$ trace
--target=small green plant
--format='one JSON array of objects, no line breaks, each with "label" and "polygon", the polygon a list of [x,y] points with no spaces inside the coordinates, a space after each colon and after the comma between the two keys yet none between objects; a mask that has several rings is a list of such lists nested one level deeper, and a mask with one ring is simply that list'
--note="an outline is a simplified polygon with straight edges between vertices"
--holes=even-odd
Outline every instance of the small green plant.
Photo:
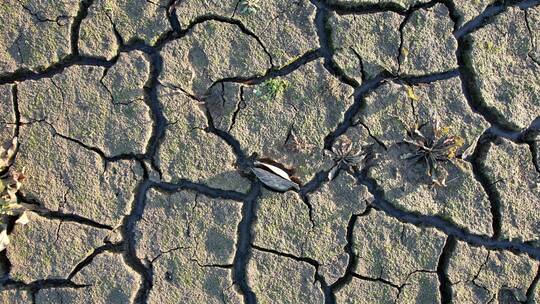
[{"label": "small green plant", "polygon": [[[441,186],[446,186],[445,182],[446,178],[446,171],[440,165],[457,159],[456,152],[464,143],[464,139],[449,134],[449,128],[440,128],[438,121],[433,124],[423,124],[407,132],[408,137],[403,141],[415,149],[415,152],[404,154],[401,158],[407,160],[411,160],[415,163],[423,163],[426,167],[426,173],[431,179],[434,185]],[[428,129],[425,132],[421,129]]]},{"label": "small green plant", "polygon": [[104,11],[107,13],[111,13],[113,10],[113,8],[111,4],[109,3],[105,3],[103,7]]},{"label": "small green plant", "polygon": [[239,7],[239,11],[241,14],[248,15],[256,13],[260,8],[258,4],[260,0],[241,0],[238,5]]},{"label": "small green plant", "polygon": [[17,217],[15,223],[24,225],[29,221],[26,212],[27,208],[26,204],[21,203],[18,201],[17,194],[25,178],[24,169],[21,171],[14,170],[11,166],[18,144],[16,136],[7,146],[0,147],[0,172],[4,172],[0,179],[0,215],[1,219],[0,224],[0,251],[3,251],[9,243],[8,230],[8,222],[10,218]]},{"label": "small green plant", "polygon": [[264,98],[264,99],[269,101],[281,96],[285,91],[289,84],[286,80],[279,78],[274,78],[264,82],[261,87],[254,90],[254,94],[258,97]]}]

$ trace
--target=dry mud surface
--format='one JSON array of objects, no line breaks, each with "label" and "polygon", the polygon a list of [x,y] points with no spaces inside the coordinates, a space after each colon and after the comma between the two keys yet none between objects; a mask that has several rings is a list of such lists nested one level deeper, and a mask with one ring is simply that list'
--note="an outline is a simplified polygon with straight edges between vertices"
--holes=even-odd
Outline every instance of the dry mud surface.
[{"label": "dry mud surface", "polygon": [[[36,206],[28,224],[10,229],[11,244],[0,256],[0,303],[536,303],[540,303],[540,193],[538,135],[540,128],[540,1],[536,0],[247,0],[4,0],[0,2],[0,118],[2,139],[18,136],[20,144],[14,167],[26,167],[28,177],[20,199]],[[445,163],[447,187],[432,186],[421,164],[404,161],[406,129],[434,118],[463,140],[469,156],[458,163]],[[299,191],[273,192],[249,173],[255,153],[294,168],[302,184]],[[342,170],[334,180],[326,178],[334,163],[324,152],[345,138],[374,147],[373,160],[358,170]]]}]

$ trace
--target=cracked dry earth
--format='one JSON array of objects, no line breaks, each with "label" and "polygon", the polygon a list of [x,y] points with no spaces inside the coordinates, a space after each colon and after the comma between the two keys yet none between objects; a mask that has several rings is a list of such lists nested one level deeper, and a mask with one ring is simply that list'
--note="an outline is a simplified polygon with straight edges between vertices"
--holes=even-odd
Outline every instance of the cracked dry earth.
[{"label": "cracked dry earth", "polygon": [[[540,193],[538,135],[540,128],[540,1],[536,0],[260,0],[1,0],[0,5],[0,109],[2,138],[18,137],[20,144],[13,167],[26,168],[28,177],[19,199],[36,206],[27,225],[9,228],[11,243],[0,256],[2,303],[540,303]],[[469,156],[459,163],[446,163],[447,187],[432,187],[420,163],[412,164],[402,160],[407,127],[435,118],[464,140]],[[253,152],[295,169],[302,184],[299,191],[273,192],[249,173]],[[326,178],[334,163],[323,153],[344,138],[373,146],[372,162],[362,169],[341,171],[334,180]]]}]

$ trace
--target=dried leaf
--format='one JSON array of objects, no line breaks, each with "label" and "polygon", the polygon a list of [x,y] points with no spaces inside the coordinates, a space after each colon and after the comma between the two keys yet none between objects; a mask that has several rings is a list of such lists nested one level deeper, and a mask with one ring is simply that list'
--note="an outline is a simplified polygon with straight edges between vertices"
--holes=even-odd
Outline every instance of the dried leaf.
[{"label": "dried leaf", "polygon": [[334,179],[337,175],[338,171],[339,171],[340,167],[339,165],[334,165],[336,166],[333,166],[331,170],[330,170],[328,174],[328,178],[330,181]]},{"label": "dried leaf", "polygon": [[466,162],[461,159],[456,159],[456,162],[454,163],[461,171],[465,171],[469,169],[465,166]]},{"label": "dried leaf", "polygon": [[420,98],[416,96],[412,87],[408,86],[407,86],[406,90],[408,98],[414,101],[418,101],[419,99]]},{"label": "dried leaf", "polygon": [[264,184],[270,188],[274,190],[284,192],[293,189],[299,190],[299,185],[289,179],[286,179],[281,176],[260,168],[253,168],[252,170],[258,179]]},{"label": "dried leaf", "polygon": [[290,177],[287,172],[286,172],[282,169],[276,166],[269,164],[257,161],[256,161],[253,163],[257,166],[261,166],[267,169],[277,175],[281,177],[290,181],[291,181]]},{"label": "dried leaf", "polygon": [[[9,244],[9,237],[7,233],[7,231],[5,227],[2,227],[2,231],[0,233],[0,252],[6,249],[6,248]],[[3,226],[5,226],[4,224]]]},{"label": "dried leaf", "polygon": [[456,138],[455,136],[455,143],[454,143],[458,148],[463,146],[465,142],[465,140],[461,137],[457,136]]},{"label": "dried leaf", "polygon": [[15,203],[17,202],[17,198],[16,194],[18,190],[17,188],[13,187],[10,184],[7,189],[8,199],[9,197],[8,202],[11,203]]},{"label": "dried leaf", "polygon": [[404,47],[402,48],[402,52],[404,56],[404,60],[406,60],[409,54],[409,52],[408,48]]},{"label": "dried leaf", "polygon": [[465,160],[467,159],[473,154],[480,139],[481,135],[478,135],[470,144],[467,148],[465,148],[463,152],[460,156],[461,159]]},{"label": "dried leaf", "polygon": [[36,205],[34,205],[23,203],[8,203],[3,205],[4,209],[4,210],[3,214],[7,214],[13,216],[18,216],[25,212],[26,211],[33,210],[37,210]]},{"label": "dried leaf", "polygon": [[401,154],[400,159],[405,160],[410,159],[416,156],[416,154],[412,153],[406,153],[402,155]]},{"label": "dried leaf", "polygon": [[[3,218],[0,222],[0,251],[3,251],[9,245],[9,235],[8,237],[5,221],[8,216],[19,216],[15,223],[23,225],[29,222],[28,216],[25,211],[30,207],[25,204],[19,204],[18,199],[16,194],[21,187],[23,182],[26,177],[24,173],[24,167],[22,171],[17,171],[12,168],[0,179],[0,214]],[[0,147],[0,170],[4,170],[11,165],[18,146],[18,140],[16,136],[12,140],[8,148]]]},{"label": "dried leaf", "polygon": [[331,151],[331,150],[324,149],[323,152],[324,155],[329,157],[334,158],[336,155],[335,151]]},{"label": "dried leaf", "polygon": [[21,216],[17,219],[15,223],[18,224],[22,225],[26,225],[29,221],[29,219],[27,213],[28,212],[22,212]]},{"label": "dried leaf", "polygon": [[439,180],[437,179],[432,179],[433,185],[436,186],[440,187],[442,188],[447,186],[444,179]]},{"label": "dried leaf", "polygon": [[18,146],[18,138],[14,137],[6,150],[3,146],[0,150],[0,170],[6,168],[12,164],[13,158],[14,155]]}]

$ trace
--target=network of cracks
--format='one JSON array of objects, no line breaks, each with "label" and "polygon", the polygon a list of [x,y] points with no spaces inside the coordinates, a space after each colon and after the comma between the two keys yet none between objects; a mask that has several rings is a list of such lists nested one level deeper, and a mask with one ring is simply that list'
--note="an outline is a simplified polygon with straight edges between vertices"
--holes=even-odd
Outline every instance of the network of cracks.
[{"label": "network of cracks", "polygon": [[[505,303],[537,303],[540,299],[540,191],[538,144],[540,121],[540,1],[396,0],[258,0],[108,0],[20,1],[10,0],[0,3],[0,75],[2,138],[17,137],[20,144],[13,167],[26,169],[28,177],[19,199],[35,206],[26,226],[9,225],[11,243],[0,257],[2,303]],[[435,185],[425,162],[410,162],[410,132],[433,124],[460,140],[455,159],[437,164],[446,176]],[[267,158],[295,170],[300,189],[276,193],[253,175],[254,160]],[[344,141],[358,149],[370,147],[366,162],[349,168],[324,152],[339,149]]]}]

